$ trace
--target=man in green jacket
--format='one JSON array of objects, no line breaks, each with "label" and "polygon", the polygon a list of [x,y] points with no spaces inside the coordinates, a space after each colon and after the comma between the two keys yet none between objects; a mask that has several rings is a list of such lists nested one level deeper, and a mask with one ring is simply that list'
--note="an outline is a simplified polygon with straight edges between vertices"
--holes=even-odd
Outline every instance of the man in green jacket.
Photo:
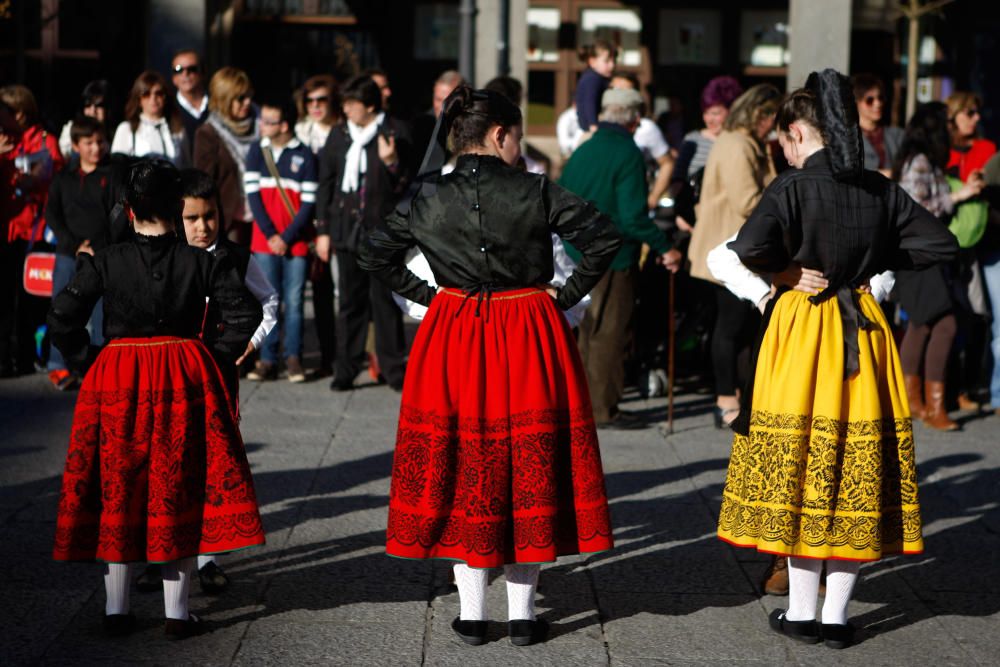
[{"label": "man in green jacket", "polygon": [[[598,128],[591,138],[577,148],[565,166],[560,181],[562,186],[594,204],[599,210],[609,216],[623,235],[624,241],[609,270],[591,293],[591,304],[580,326],[578,341],[588,379],[595,420],[599,426],[628,428],[637,426],[636,422],[623,416],[616,406],[624,390],[624,365],[630,322],[634,306],[637,265],[642,245],[647,244],[669,270],[676,273],[683,257],[648,217],[646,172],[642,154],[635,144],[632,135],[639,123],[642,98],[638,90],[608,89],[603,93]],[[567,242],[567,251],[574,260],[579,260],[580,254]]]}]

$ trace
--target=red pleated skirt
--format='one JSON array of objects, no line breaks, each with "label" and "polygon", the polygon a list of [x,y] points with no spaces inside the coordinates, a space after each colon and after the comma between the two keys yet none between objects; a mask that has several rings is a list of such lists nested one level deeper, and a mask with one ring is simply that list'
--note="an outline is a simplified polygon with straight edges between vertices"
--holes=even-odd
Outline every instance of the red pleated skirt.
[{"label": "red pleated skirt", "polygon": [[100,560],[108,562],[166,562],[200,554],[219,553],[265,543],[248,461],[220,372],[201,341],[169,337],[114,339],[104,348],[83,381],[77,401],[58,511],[54,555],[57,560]]},{"label": "red pleated skirt", "polygon": [[481,569],[511,563],[549,563],[561,555],[605,551],[613,546],[601,459],[585,375],[572,333],[550,295],[533,288],[497,293],[477,307],[476,298],[449,289],[437,295],[419,329],[411,351],[404,386],[392,475],[387,535],[387,554],[400,557],[453,559]]}]

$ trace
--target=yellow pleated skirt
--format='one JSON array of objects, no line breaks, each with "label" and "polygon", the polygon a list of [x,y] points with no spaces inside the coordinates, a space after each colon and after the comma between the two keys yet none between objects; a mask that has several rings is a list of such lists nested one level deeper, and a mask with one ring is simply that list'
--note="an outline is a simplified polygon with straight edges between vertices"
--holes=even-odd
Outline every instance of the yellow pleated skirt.
[{"label": "yellow pleated skirt", "polygon": [[893,554],[923,551],[912,426],[897,349],[880,307],[869,294],[859,295],[860,310],[875,326],[859,330],[860,370],[845,381],[843,327],[836,297],[814,306],[803,292],[787,292],[779,296],[762,342],[756,369],[748,436],[735,435],[717,531],[720,538],[736,546],[755,547],[762,552],[799,557],[869,561]]}]

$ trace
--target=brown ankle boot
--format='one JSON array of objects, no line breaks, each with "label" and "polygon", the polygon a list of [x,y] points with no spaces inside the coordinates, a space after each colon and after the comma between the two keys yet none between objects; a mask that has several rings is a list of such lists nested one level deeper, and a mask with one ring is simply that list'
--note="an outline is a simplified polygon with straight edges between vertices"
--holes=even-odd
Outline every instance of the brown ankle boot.
[{"label": "brown ankle boot", "polygon": [[765,594],[782,596],[788,594],[789,584],[787,565],[787,558],[783,556],[773,556],[772,561],[764,575],[762,583],[762,588]]},{"label": "brown ankle boot", "polygon": [[943,382],[937,382],[927,381],[925,387],[926,413],[924,419],[926,425],[937,430],[952,431],[959,429],[959,425],[950,419],[945,408],[945,386]]},{"label": "brown ankle boot", "polygon": [[926,410],[923,398],[923,381],[921,377],[916,375],[905,375],[905,389],[909,403],[912,419],[923,419],[926,415]]}]

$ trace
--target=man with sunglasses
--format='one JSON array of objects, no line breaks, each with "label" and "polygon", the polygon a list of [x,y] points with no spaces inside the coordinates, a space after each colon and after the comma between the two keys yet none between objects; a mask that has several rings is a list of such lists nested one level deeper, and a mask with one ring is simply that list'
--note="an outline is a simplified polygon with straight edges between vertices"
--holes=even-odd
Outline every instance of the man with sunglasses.
[{"label": "man with sunglasses", "polygon": [[875,74],[859,73],[852,77],[852,84],[858,111],[864,146],[864,168],[879,171],[888,177],[891,173],[893,163],[902,143],[904,131],[900,128],[888,126],[882,124],[885,95],[883,82]]},{"label": "man with sunglasses", "polygon": [[195,131],[207,118],[209,113],[208,108],[209,97],[205,88],[199,53],[189,49],[181,49],[173,55],[171,69],[171,79],[176,91],[176,99],[185,130],[185,140],[189,154],[193,154]]}]

